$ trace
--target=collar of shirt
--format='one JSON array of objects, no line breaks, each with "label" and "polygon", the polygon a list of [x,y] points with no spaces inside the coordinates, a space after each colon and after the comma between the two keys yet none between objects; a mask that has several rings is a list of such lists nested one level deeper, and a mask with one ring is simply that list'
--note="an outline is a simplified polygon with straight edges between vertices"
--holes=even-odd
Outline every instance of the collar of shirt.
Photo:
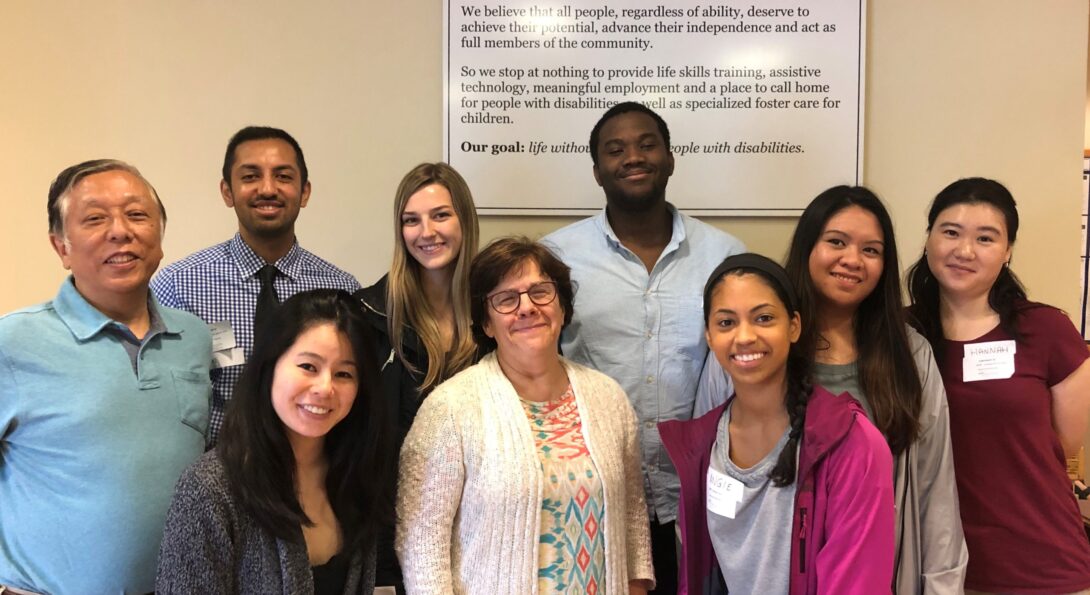
[{"label": "collar of shirt", "polygon": [[[687,237],[683,219],[678,214],[677,208],[667,202],[666,205],[671,215],[672,223],[671,239],[660,255],[657,262],[661,262],[680,247]],[[612,249],[635,256],[628,248],[623,245],[609,223],[606,207],[600,212],[594,219],[595,225],[599,231],[605,235],[607,242]]]},{"label": "collar of shirt", "polygon": [[[87,341],[108,327],[120,330],[131,335],[131,331],[124,325],[108,317],[89,303],[78,291],[75,286],[74,279],[71,275],[62,285],[53,302],[54,308],[60,318],[79,341]],[[171,327],[159,312],[159,306],[149,292],[148,304],[149,312],[149,331],[141,342],[142,343],[159,333],[180,334],[182,329]]]},{"label": "collar of shirt", "polygon": [[[255,275],[267,263],[249,247],[237,231],[228,244],[228,252],[235,261],[242,278],[247,279]],[[302,251],[296,239],[287,253],[273,264],[279,272],[295,281],[300,276],[302,265]]]}]

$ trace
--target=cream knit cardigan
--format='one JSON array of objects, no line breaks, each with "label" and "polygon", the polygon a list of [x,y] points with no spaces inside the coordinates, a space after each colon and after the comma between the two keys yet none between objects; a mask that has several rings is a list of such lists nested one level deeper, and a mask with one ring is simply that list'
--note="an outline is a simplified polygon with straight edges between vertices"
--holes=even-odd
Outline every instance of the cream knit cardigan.
[{"label": "cream knit cardigan", "polygon": [[[536,595],[543,477],[530,425],[515,390],[502,372],[494,353],[437,387],[423,402],[401,451],[396,546],[408,594]],[[644,498],[635,415],[621,387],[606,375],[563,359],[576,399],[586,443],[604,489],[604,517],[599,529],[605,532],[606,583],[599,592],[609,595],[627,595],[629,580],[653,579],[647,511]]]}]

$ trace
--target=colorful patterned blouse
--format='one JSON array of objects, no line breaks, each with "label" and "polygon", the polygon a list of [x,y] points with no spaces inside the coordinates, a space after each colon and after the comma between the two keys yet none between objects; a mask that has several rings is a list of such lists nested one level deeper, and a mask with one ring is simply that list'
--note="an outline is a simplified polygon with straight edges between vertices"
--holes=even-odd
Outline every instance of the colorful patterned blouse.
[{"label": "colorful patterned blouse", "polygon": [[605,581],[605,547],[604,536],[599,529],[604,515],[604,496],[602,486],[582,433],[582,423],[573,391],[570,385],[560,399],[547,402],[521,401],[530,422],[545,480],[544,484],[540,530],[539,566],[538,577],[540,593],[583,593],[594,595]]}]

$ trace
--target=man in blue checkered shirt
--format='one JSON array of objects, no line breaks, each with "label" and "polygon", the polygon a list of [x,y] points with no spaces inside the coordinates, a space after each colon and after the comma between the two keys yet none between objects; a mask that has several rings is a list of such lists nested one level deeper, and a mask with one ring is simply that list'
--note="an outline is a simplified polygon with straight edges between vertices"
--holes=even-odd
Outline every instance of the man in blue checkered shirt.
[{"label": "man in blue checkered shirt", "polygon": [[213,360],[211,374],[213,398],[208,438],[209,449],[215,445],[223,420],[224,409],[253,346],[254,317],[261,288],[258,272],[267,264],[276,268],[273,286],[280,302],[301,291],[319,288],[342,289],[351,293],[361,288],[358,281],[351,275],[301,248],[296,240],[294,227],[301,208],[307,205],[311,189],[304,155],[297,141],[285,131],[269,127],[246,127],[235,134],[228,143],[224,159],[220,189],[224,203],[235,211],[240,229],[230,240],[199,251],[162,269],[150,283],[153,293],[163,305],[190,311],[209,324],[213,335]]}]

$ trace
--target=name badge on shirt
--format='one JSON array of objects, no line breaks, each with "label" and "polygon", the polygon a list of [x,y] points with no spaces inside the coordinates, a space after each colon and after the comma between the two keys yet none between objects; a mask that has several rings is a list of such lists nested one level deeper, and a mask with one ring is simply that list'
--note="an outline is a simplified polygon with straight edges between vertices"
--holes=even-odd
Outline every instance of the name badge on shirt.
[{"label": "name badge on shirt", "polygon": [[236,347],[236,340],[231,323],[227,321],[221,321],[207,325],[212,337],[212,351],[221,351]]},{"label": "name badge on shirt", "polygon": [[963,381],[968,382],[986,380],[1011,378],[1015,372],[1014,361],[1014,356],[1016,352],[1016,342],[1012,340],[995,341],[964,345],[963,372]]},{"label": "name badge on shirt", "polygon": [[737,505],[742,499],[744,484],[738,480],[709,467],[707,474],[707,510],[730,519],[735,518]]},{"label": "name badge on shirt", "polygon": [[212,336],[212,360],[211,365],[212,369],[237,365],[245,363],[244,349],[238,347],[231,323],[227,321],[221,321],[207,325]]}]

